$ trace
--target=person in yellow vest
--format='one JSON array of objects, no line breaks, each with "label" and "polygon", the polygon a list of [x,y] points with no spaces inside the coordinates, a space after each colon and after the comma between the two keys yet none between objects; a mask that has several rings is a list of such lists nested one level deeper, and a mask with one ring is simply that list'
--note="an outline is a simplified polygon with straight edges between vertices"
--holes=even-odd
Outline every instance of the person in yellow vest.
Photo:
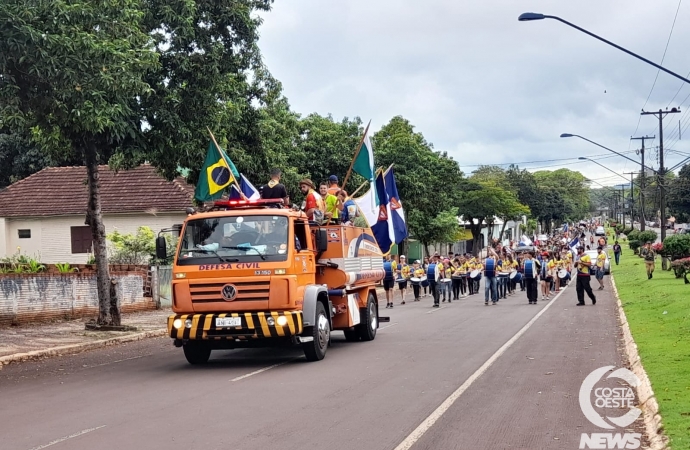
[{"label": "person in yellow vest", "polygon": [[596,298],[590,285],[590,268],[592,264],[591,258],[586,254],[584,247],[579,246],[578,249],[578,255],[574,263],[577,270],[576,290],[578,301],[577,306],[581,306],[585,305],[584,294],[586,292],[588,296],[592,301],[593,306],[596,304]]}]

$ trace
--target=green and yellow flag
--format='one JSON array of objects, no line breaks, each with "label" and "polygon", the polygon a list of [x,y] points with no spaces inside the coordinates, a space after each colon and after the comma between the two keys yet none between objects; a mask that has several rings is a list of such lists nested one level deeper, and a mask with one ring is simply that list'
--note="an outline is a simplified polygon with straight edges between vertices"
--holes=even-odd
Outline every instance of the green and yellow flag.
[{"label": "green and yellow flag", "polygon": [[209,201],[219,199],[222,195],[223,190],[235,181],[239,175],[235,166],[227,155],[212,142],[210,142],[205,160],[201,172],[200,177],[195,189],[195,198],[200,201]]}]

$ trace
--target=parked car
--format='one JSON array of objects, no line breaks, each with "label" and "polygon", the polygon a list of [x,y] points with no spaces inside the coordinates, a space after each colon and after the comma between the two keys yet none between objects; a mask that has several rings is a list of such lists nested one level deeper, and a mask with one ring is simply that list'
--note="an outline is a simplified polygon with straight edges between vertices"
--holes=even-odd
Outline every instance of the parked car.
[{"label": "parked car", "polygon": [[595,231],[595,236],[605,236],[606,234],[604,227],[600,226],[598,226]]},{"label": "parked car", "polygon": [[[589,256],[590,256],[592,263],[592,267],[595,267],[596,259],[597,261],[598,251],[596,250],[586,250],[585,253]],[[606,259],[604,265],[604,273],[608,275],[609,274],[611,269],[610,266],[610,259],[607,252],[602,252],[606,255]],[[593,276],[594,274],[594,270],[590,268],[590,272]]]}]

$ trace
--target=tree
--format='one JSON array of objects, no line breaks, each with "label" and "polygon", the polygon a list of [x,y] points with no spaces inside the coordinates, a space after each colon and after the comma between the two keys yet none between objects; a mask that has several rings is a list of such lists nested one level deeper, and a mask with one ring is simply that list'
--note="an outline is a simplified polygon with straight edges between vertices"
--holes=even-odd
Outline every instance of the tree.
[{"label": "tree", "polygon": [[143,15],[136,0],[95,0],[79,3],[69,3],[52,0],[37,2],[25,0],[8,0],[0,3],[0,22],[4,24],[0,31],[0,112],[4,126],[21,134],[31,131],[33,140],[46,154],[56,157],[77,157],[84,161],[87,169],[89,193],[86,222],[91,227],[98,270],[99,324],[119,324],[119,310],[115,299],[111,299],[107,252],[100,205],[98,164],[106,159],[130,137],[141,135],[141,126],[131,118],[138,116],[137,100],[144,100],[152,89],[144,80],[145,74],[157,66],[157,56],[150,45],[150,37],[141,29]]},{"label": "tree", "polygon": [[669,183],[668,194],[668,204],[669,210],[678,217],[675,217],[680,221],[690,220],[690,164],[686,164],[680,170],[677,178]]},{"label": "tree", "polygon": [[529,213],[529,209],[518,202],[513,193],[497,186],[486,183],[479,183],[468,181],[459,195],[457,207],[473,236],[473,254],[478,255],[481,244],[481,231],[484,226],[492,226],[495,217],[503,216],[508,217],[512,214]]},{"label": "tree", "polygon": [[434,151],[432,144],[428,143],[422,134],[414,131],[414,126],[407,120],[397,115],[374,135],[374,151],[376,163],[385,168],[395,163],[396,184],[405,209],[409,232],[426,247],[433,242],[454,242],[456,233],[452,231],[453,224],[449,217],[455,217],[455,231],[457,231],[457,209],[448,207],[455,204],[455,198],[463,177],[457,162],[444,153]]}]

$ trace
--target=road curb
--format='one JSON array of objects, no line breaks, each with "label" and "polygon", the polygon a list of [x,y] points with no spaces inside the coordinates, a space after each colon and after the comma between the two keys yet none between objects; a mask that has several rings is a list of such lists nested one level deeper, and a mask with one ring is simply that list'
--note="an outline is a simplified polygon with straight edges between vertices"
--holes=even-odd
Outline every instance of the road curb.
[{"label": "road curb", "polygon": [[42,359],[49,357],[73,354],[119,344],[141,340],[154,337],[161,337],[167,335],[167,329],[160,329],[156,330],[147,331],[95,341],[83,343],[67,345],[23,353],[18,353],[0,357],[0,370],[6,365],[12,363]]},{"label": "road curb", "polygon": [[662,450],[668,448],[668,438],[663,432],[663,427],[662,418],[659,412],[659,406],[652,388],[651,383],[642,363],[623,308],[615,282],[613,274],[610,274],[611,283],[616,299],[619,318],[621,325],[625,347],[625,351],[631,370],[639,379],[641,383],[636,389],[638,397],[643,414],[647,434],[650,440],[650,449],[657,450]]}]

